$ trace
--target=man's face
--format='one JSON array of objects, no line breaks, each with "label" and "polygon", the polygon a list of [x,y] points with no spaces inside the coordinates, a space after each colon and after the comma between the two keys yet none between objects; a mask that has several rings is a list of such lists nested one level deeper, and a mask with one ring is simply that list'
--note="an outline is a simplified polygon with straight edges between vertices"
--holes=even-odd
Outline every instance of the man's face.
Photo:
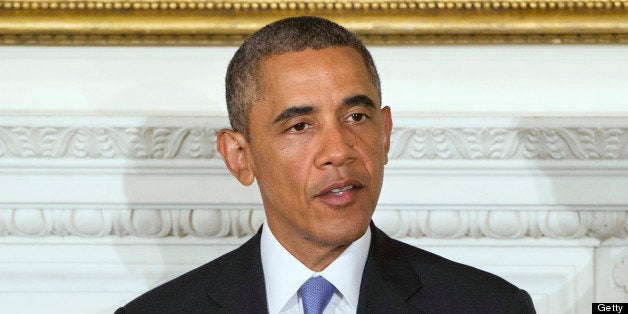
[{"label": "man's face", "polygon": [[347,245],[363,235],[367,228],[379,197],[386,162],[392,124],[389,107],[380,109],[378,92],[372,82],[361,55],[352,47],[334,47],[320,50],[307,50],[268,57],[261,62],[259,76],[263,94],[251,109],[249,122],[250,140],[247,159],[260,188],[269,226],[280,242],[291,241],[295,244],[305,241],[322,245]]}]

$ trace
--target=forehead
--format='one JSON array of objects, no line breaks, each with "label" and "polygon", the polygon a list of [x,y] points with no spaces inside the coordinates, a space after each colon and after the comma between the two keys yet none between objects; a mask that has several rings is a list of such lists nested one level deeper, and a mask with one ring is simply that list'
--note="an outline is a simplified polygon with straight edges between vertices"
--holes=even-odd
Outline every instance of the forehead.
[{"label": "forehead", "polygon": [[361,54],[355,48],[348,46],[331,46],[319,49],[309,48],[296,51],[290,51],[269,55],[262,58],[262,62],[290,62],[291,60],[306,59],[309,57],[319,58],[326,55],[333,56],[349,56],[355,59],[361,63],[363,62]]},{"label": "forehead", "polygon": [[353,89],[357,92],[369,94],[376,97],[378,93],[373,83],[372,79],[361,54],[355,48],[342,46],[343,47],[332,47],[316,50],[312,49],[269,56],[261,60],[258,70],[258,76],[262,99],[282,97],[309,96],[313,97],[324,93],[335,92],[341,93]]}]

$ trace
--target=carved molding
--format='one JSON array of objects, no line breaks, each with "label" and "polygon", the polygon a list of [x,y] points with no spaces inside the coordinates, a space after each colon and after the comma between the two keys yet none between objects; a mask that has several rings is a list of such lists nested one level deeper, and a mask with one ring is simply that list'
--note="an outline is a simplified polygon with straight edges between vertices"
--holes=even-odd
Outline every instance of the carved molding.
[{"label": "carved molding", "polygon": [[368,10],[400,12],[409,11],[439,11],[482,10],[490,9],[506,11],[554,11],[573,10],[602,11],[612,9],[623,9],[628,7],[628,2],[624,1],[560,0],[538,1],[480,1],[406,0],[353,1],[305,0],[279,1],[275,0],[267,1],[254,0],[226,1],[222,0],[188,1],[175,0],[165,1],[150,1],[82,0],[70,2],[60,1],[30,1],[26,0],[14,1],[2,0],[0,6],[6,9],[13,9],[86,10],[116,11],[132,9],[137,10],[158,10],[163,11],[196,10],[200,11],[211,10],[256,11],[273,11],[278,12],[288,10],[329,10],[343,12],[349,10]]},{"label": "carved molding", "polygon": [[[462,127],[394,128],[389,158],[405,160],[628,160],[628,127]],[[88,159],[221,159],[215,148],[216,135],[219,127],[190,127],[184,126],[162,127],[140,126],[119,127],[107,126],[98,127],[78,126],[31,126],[27,125],[7,126],[0,125],[0,160],[4,158],[35,158],[54,159],[65,158]]]},{"label": "carved molding", "polygon": [[613,279],[615,283],[618,287],[623,288],[625,293],[628,295],[628,255],[626,255],[613,267]]},{"label": "carved molding", "polygon": [[[242,34],[186,34],[180,35],[164,34],[70,34],[59,33],[51,34],[45,33],[43,34],[0,34],[0,45],[14,45],[37,46],[41,45],[72,46],[189,46],[206,46],[239,45],[249,36]],[[498,44],[504,45],[539,44],[624,44],[628,43],[628,34],[620,33],[611,33],[607,34],[391,34],[361,34],[361,39],[368,44],[373,45],[443,45]]]},{"label": "carved molding", "polygon": [[[0,209],[0,236],[37,237],[64,236],[93,237],[129,236],[155,238],[192,236],[202,238],[245,237],[255,233],[264,220],[264,212],[259,209],[54,209],[20,209]],[[576,239],[591,237],[603,240],[613,237],[624,239],[628,238],[628,211],[507,211],[377,210],[374,219],[377,225],[393,237],[451,239],[470,238],[519,239],[528,237],[537,238]]]},{"label": "carved molding", "polygon": [[626,158],[628,137],[626,128],[423,128],[409,129],[396,129],[393,133],[393,144],[390,158],[395,159],[521,159],[543,160],[547,159],[556,160],[596,160],[603,159],[614,160]]},{"label": "carved molding", "polygon": [[178,127],[165,128],[139,127],[118,128],[112,127],[0,127],[0,158],[101,158],[160,159],[183,158],[191,159],[204,158],[208,159],[219,158],[215,149],[216,129],[200,127],[196,128]]}]

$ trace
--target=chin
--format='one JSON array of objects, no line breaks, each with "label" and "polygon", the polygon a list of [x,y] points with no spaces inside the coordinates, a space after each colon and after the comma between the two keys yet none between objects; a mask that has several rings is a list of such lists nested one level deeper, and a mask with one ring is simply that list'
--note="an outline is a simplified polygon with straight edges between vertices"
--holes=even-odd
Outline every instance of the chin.
[{"label": "chin", "polygon": [[330,224],[323,228],[319,229],[319,237],[324,243],[332,245],[349,245],[364,235],[365,232],[368,227],[368,222],[365,224],[347,224],[346,222],[342,222],[338,224]]}]

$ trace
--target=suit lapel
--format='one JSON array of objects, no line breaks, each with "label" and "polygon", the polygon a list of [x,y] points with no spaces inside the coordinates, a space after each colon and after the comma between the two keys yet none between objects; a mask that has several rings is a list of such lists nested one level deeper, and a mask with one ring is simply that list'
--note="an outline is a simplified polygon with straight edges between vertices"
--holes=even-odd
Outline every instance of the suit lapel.
[{"label": "suit lapel", "polygon": [[[421,287],[421,282],[418,276],[407,260],[403,247],[380,230],[371,222],[371,244],[361,283],[357,313],[424,313],[419,308],[414,298]],[[211,285],[208,297],[220,306],[223,313],[267,313],[267,306],[265,286],[260,250],[261,227],[257,234],[234,252],[234,257],[228,260],[221,273]]]},{"label": "suit lapel", "polygon": [[256,235],[235,251],[234,258],[229,259],[220,275],[212,285],[209,293],[209,297],[219,304],[223,313],[267,313],[268,309],[265,288],[265,283],[261,261],[260,246],[261,232],[262,228],[260,228]]},{"label": "suit lapel", "polygon": [[407,260],[403,247],[389,237],[371,223],[372,238],[369,253],[363,274],[358,305],[357,313],[423,313],[414,302],[414,297],[421,288],[421,282],[418,276]]}]

